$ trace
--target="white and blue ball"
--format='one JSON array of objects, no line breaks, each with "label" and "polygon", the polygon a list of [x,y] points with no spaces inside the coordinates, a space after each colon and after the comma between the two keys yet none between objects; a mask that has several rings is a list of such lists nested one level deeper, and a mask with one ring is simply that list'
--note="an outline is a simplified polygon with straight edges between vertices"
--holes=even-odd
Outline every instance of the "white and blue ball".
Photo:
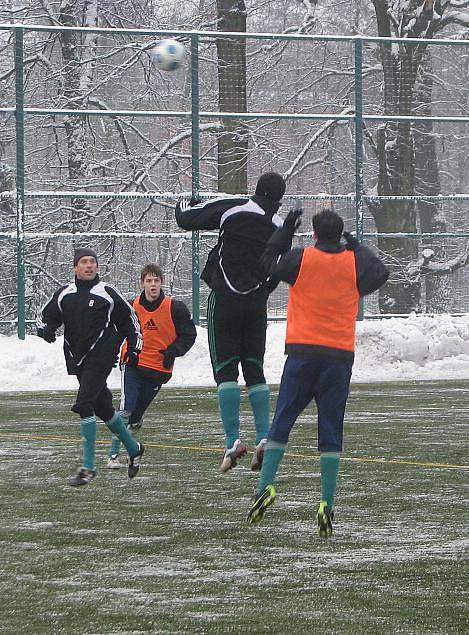
[{"label": "white and blue ball", "polygon": [[173,71],[179,68],[183,61],[186,55],[186,49],[181,43],[176,40],[170,39],[160,41],[150,52],[152,61],[160,70],[167,71]]}]

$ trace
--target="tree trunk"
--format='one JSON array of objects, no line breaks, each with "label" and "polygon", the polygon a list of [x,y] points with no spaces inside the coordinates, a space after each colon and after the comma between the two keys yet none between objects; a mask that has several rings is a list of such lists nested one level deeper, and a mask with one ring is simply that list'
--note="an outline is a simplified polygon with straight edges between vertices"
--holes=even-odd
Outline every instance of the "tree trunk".
[{"label": "tree trunk", "polygon": [[[441,193],[439,170],[436,147],[436,141],[433,131],[433,123],[429,121],[419,121],[414,123],[413,133],[415,146],[415,194],[423,196],[427,195],[436,196]],[[435,275],[429,272],[423,280],[425,292],[425,308],[427,313],[441,313],[447,311],[449,300],[449,276]],[[427,50],[422,61],[422,67],[416,82],[415,99],[415,106],[419,116],[431,116],[431,106],[433,82],[432,71],[432,59],[430,54]],[[438,203],[434,201],[417,200],[417,209],[422,233],[439,233],[447,231],[445,220],[440,216]],[[442,239],[424,238],[422,248],[431,248],[435,255],[435,260],[444,261],[448,257]]]},{"label": "tree trunk", "polygon": [[[247,112],[246,77],[246,39],[217,38],[219,97],[219,107],[221,112]],[[247,192],[247,162],[248,140],[247,131],[244,124],[238,119],[223,119],[224,129],[218,140],[218,191],[234,194]],[[217,0],[218,30],[246,32],[246,8],[243,0]]]}]

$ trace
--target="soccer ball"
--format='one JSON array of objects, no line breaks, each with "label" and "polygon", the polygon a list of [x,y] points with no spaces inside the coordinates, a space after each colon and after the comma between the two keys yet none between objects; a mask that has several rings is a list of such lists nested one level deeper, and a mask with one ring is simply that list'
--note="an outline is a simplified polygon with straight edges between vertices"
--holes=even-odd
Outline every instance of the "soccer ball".
[{"label": "soccer ball", "polygon": [[186,55],[186,49],[181,43],[176,40],[170,39],[160,41],[151,51],[151,58],[154,64],[160,69],[166,71],[174,71],[180,66]]}]

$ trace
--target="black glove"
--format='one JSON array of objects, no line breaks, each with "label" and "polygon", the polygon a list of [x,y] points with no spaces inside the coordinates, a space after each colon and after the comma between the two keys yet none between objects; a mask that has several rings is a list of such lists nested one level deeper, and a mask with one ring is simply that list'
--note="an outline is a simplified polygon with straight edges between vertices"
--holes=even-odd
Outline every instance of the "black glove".
[{"label": "black glove", "polygon": [[51,343],[55,342],[56,340],[55,332],[50,329],[46,328],[38,328],[37,331],[37,335],[46,341],[46,342]]},{"label": "black glove", "polygon": [[284,227],[286,227],[292,234],[300,227],[301,223],[301,217],[304,211],[300,208],[295,208],[290,210],[284,222]]},{"label": "black glove", "polygon": [[360,244],[358,240],[349,232],[345,231],[344,233],[343,231],[343,237],[345,238],[346,242],[346,248],[350,250],[354,250],[360,246]]},{"label": "black glove", "polygon": [[159,352],[163,354],[163,367],[167,370],[171,368],[174,363],[175,357],[176,357],[174,353],[171,350],[167,349],[163,349]]},{"label": "black glove", "polygon": [[137,351],[127,350],[125,354],[123,359],[123,363],[128,367],[134,367],[138,366],[139,356]]},{"label": "black glove", "polygon": [[196,196],[192,196],[189,202],[189,205],[192,207],[202,202],[202,200],[200,197]]}]

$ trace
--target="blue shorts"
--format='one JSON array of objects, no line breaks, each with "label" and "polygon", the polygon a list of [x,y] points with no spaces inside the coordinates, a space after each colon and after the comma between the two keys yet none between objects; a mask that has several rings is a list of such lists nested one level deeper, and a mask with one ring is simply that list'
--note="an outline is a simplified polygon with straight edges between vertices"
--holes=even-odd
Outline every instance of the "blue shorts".
[{"label": "blue shorts", "polygon": [[318,414],[318,451],[323,452],[341,452],[343,448],[343,425],[345,409],[349,391],[353,362],[318,358],[304,358],[294,357],[289,355],[284,366],[274,418],[267,438],[286,445],[291,430],[297,418],[314,398],[317,406]]}]

